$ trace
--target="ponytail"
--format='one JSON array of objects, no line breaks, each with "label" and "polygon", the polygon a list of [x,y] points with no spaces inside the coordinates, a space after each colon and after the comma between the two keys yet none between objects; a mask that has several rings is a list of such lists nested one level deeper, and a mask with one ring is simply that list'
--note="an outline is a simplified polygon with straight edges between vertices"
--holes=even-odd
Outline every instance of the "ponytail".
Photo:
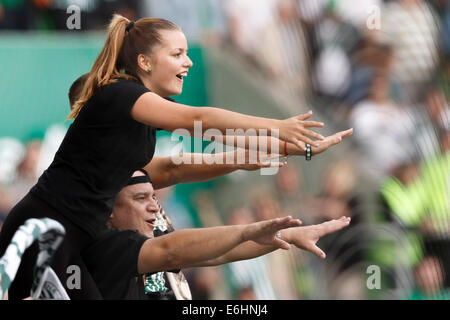
[{"label": "ponytail", "polygon": [[115,13],[109,25],[107,38],[104,46],[94,63],[92,68],[81,92],[79,99],[75,102],[74,107],[66,119],[74,119],[79,113],[84,104],[90,99],[96,90],[102,86],[115,82],[119,78],[135,78],[125,74],[121,74],[117,68],[116,65],[123,43],[127,26],[131,22],[126,18]]}]

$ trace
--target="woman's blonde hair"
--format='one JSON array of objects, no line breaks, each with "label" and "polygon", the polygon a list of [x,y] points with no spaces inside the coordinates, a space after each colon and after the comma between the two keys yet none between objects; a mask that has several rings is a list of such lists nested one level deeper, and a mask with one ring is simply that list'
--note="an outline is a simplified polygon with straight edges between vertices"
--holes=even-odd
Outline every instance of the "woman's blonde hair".
[{"label": "woman's blonde hair", "polygon": [[118,78],[131,79],[137,79],[138,75],[138,69],[137,58],[139,54],[151,54],[153,47],[163,42],[159,31],[164,30],[181,30],[177,25],[167,20],[158,18],[143,18],[130,25],[130,20],[115,13],[109,25],[107,38],[103,48],[94,63],[90,71],[79,97],[75,103],[67,119],[74,119],[79,113],[81,109],[85,104],[100,87],[115,82]]}]

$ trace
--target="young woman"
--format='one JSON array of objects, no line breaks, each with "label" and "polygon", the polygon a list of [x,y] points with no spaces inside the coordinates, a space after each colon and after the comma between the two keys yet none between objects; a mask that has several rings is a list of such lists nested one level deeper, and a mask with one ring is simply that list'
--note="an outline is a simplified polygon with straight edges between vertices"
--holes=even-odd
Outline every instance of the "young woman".
[{"label": "young woman", "polygon": [[[188,56],[187,40],[178,26],[166,20],[153,18],[141,19],[134,23],[119,15],[115,15],[111,21],[105,45],[94,63],[78,100],[69,116],[74,119],[52,163],[29,193],[13,208],[3,226],[0,236],[0,256],[2,255],[16,229],[28,218],[50,217],[62,223],[66,230],[66,237],[55,255],[52,266],[64,285],[68,284],[71,274],[67,272],[68,265],[77,265],[81,270],[81,289],[68,286],[70,298],[100,298],[97,288],[84,265],[80,252],[94,241],[95,237],[104,226],[113,208],[115,198],[134,171],[147,165],[152,159],[155,147],[155,137],[156,127],[171,131],[181,128],[194,132],[194,121],[202,121],[203,131],[213,127],[225,133],[226,129],[268,129],[278,129],[280,139],[304,149],[304,142],[315,146],[322,137],[308,128],[323,127],[321,123],[306,120],[310,114],[293,117],[285,120],[269,119],[249,116],[216,108],[199,108],[182,105],[162,98],[182,93],[183,80],[192,64]],[[25,253],[16,279],[9,291],[11,299],[27,297],[29,293],[37,247]]]}]

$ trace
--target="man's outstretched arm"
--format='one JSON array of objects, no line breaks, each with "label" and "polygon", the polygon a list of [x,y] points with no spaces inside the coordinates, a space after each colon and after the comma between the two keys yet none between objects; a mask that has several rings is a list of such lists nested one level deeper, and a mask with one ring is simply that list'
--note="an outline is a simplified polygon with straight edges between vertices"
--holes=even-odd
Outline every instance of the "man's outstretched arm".
[{"label": "man's outstretched arm", "polygon": [[217,258],[242,243],[251,240],[261,245],[269,245],[275,248],[289,249],[289,244],[275,236],[277,231],[301,225],[300,221],[291,217],[285,217],[244,225],[224,226],[209,228],[178,230],[163,236],[150,239],[144,242],[139,254],[138,265],[138,273],[144,273],[183,268],[200,262]]},{"label": "man's outstretched arm", "polygon": [[[152,184],[155,189],[159,189],[181,183],[187,183],[207,181],[233,172],[237,170],[244,170],[251,171],[260,169],[265,167],[276,166],[280,167],[285,164],[282,162],[264,162],[261,158],[250,161],[249,151],[241,150],[215,154],[200,154],[190,153],[182,154],[183,161],[176,165],[171,157],[154,157],[150,163],[144,167],[152,179]],[[220,160],[220,163],[214,163],[215,159]]]},{"label": "man's outstretched arm", "polygon": [[[317,241],[322,237],[340,230],[348,226],[350,222],[350,218],[342,217],[340,219],[328,221],[320,224],[301,227],[295,227],[281,230],[281,238],[288,243],[294,245],[300,249],[306,250],[311,252],[320,258],[324,259],[326,255],[320,248],[316,246]],[[196,267],[215,266],[237,261],[251,259],[264,255],[278,249],[277,247],[258,244],[252,241],[247,241],[234,248],[228,252],[217,258],[191,265],[190,267]]]}]

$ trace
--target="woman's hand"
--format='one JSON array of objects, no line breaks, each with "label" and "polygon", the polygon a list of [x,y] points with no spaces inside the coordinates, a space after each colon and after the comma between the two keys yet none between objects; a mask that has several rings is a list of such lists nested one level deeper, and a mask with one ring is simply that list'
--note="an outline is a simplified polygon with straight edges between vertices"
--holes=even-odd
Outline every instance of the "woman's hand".
[{"label": "woman's hand", "polygon": [[321,128],[325,125],[323,123],[314,121],[304,121],[312,116],[312,111],[307,112],[309,113],[289,118],[285,120],[281,120],[281,124],[279,130],[279,138],[284,141],[292,143],[303,150],[306,150],[305,145],[306,143],[312,146],[318,146],[318,142],[311,139],[312,138],[320,140],[326,139],[321,135],[308,129],[314,127]]},{"label": "woman's hand", "polygon": [[294,219],[290,216],[282,218],[278,218],[254,223],[246,225],[243,231],[243,241],[251,240],[261,245],[268,245],[273,246],[287,250],[291,247],[287,242],[276,237],[276,233],[280,230],[288,228],[297,227],[301,225],[301,221],[297,219]]},{"label": "woman's hand", "polygon": [[340,143],[345,138],[353,134],[353,128],[352,128],[334,134],[330,136],[328,136],[323,140],[319,142],[319,146],[315,148],[312,144],[311,147],[312,156],[319,154],[325,151],[330,147]]},{"label": "woman's hand", "polygon": [[[326,137],[322,140],[315,143],[318,144],[318,147],[311,145],[311,150],[312,156],[319,154],[325,151],[329,148],[335,145],[340,143],[345,138],[353,134],[353,128],[338,132],[332,135]],[[299,145],[300,145],[299,149],[295,148],[291,145],[289,146],[288,153],[290,155],[303,155],[305,154],[304,150],[306,149],[306,144],[300,140]]]},{"label": "woman's hand", "polygon": [[298,248],[306,250],[311,252],[320,258],[325,259],[326,255],[320,248],[316,246],[317,241],[322,237],[328,234],[330,234],[342,229],[350,224],[351,218],[343,216],[339,219],[335,220],[331,220],[320,224],[284,230],[282,234],[282,238],[287,242],[294,245]]}]

